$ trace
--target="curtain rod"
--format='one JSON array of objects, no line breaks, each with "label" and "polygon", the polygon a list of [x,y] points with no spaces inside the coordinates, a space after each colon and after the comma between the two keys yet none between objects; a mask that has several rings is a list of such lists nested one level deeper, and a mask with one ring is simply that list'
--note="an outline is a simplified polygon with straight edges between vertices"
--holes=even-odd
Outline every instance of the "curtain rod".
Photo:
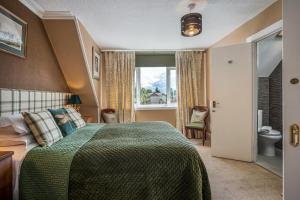
[{"label": "curtain rod", "polygon": [[101,50],[101,52],[114,51],[119,52],[117,51],[133,52],[131,51],[140,52],[168,52],[185,51],[206,51],[206,49],[134,49],[136,50],[130,49],[105,49]]}]

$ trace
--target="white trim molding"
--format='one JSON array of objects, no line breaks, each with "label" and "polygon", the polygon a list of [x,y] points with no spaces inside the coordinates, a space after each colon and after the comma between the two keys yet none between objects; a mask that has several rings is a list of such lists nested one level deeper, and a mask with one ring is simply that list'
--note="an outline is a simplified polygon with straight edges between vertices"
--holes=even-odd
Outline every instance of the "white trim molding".
[{"label": "white trim molding", "polygon": [[19,1],[35,14],[42,19],[75,19],[74,15],[69,11],[48,11],[43,8],[40,4],[33,0],[19,0]]},{"label": "white trim molding", "polygon": [[153,105],[135,105],[135,109],[136,111],[145,110],[176,110],[177,108],[177,104],[175,105],[165,105],[167,104],[161,105],[155,105],[151,104]]},{"label": "white trim molding", "polygon": [[41,18],[42,18],[43,15],[45,11],[39,4],[34,1],[30,0],[18,0],[30,10],[34,13]]},{"label": "white trim molding", "polygon": [[93,80],[91,69],[91,66],[89,64],[87,55],[86,50],[84,44],[84,42],[80,27],[78,18],[74,17],[74,20],[75,24],[79,39],[79,41],[81,48],[82,53],[85,65],[89,79],[90,86],[91,86],[95,101],[98,108],[97,111],[98,123],[100,120],[99,115],[100,117],[99,106],[100,101],[99,103],[98,97],[95,86]]},{"label": "white trim molding", "polygon": [[252,42],[256,42],[267,37],[272,34],[282,30],[283,28],[283,20],[280,20],[271,25],[252,35],[246,39],[247,44],[248,43]]},{"label": "white trim molding", "polygon": [[71,20],[75,19],[75,16],[69,11],[45,11],[43,14],[42,19],[73,19]]}]

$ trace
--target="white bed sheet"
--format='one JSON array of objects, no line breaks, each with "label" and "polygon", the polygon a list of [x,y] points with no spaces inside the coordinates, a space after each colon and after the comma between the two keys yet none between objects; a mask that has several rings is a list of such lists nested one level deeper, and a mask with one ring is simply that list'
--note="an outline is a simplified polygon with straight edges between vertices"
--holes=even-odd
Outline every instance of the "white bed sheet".
[{"label": "white bed sheet", "polygon": [[35,143],[28,145],[20,145],[4,147],[0,147],[0,151],[12,151],[14,152],[13,157],[13,198],[14,200],[18,200],[19,198],[19,178],[22,162],[28,152],[29,151],[33,148],[37,146],[39,146]]}]

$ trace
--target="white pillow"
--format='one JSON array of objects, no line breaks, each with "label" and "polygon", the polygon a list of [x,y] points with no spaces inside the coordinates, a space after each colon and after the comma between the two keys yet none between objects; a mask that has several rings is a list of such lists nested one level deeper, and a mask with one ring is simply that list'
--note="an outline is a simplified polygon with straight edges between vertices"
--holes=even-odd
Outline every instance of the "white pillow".
[{"label": "white pillow", "polygon": [[11,124],[10,120],[6,117],[0,117],[0,128],[10,126]]},{"label": "white pillow", "polygon": [[30,130],[25,121],[22,115],[23,114],[13,114],[15,115],[4,116],[6,117],[1,117],[0,122],[0,127],[4,127],[9,126],[11,125],[14,128],[15,132],[21,135],[25,135],[30,133]]},{"label": "white pillow", "polygon": [[32,134],[22,135],[19,134],[15,132],[14,128],[11,126],[6,126],[8,127],[4,127],[0,128],[0,147],[7,146],[24,145],[28,146],[28,145],[36,143],[36,142]]},{"label": "white pillow", "polygon": [[0,137],[0,147],[9,146],[24,145],[26,146],[36,143],[36,142],[33,136],[31,135],[24,135],[26,136],[14,137]]},{"label": "white pillow", "polygon": [[202,112],[201,111],[193,110],[192,116],[191,119],[191,123],[203,123],[207,112],[206,111]]},{"label": "white pillow", "polygon": [[11,126],[7,126],[5,127],[0,127],[0,137],[9,137],[7,136],[12,137],[20,137],[20,134],[16,133],[13,127]]}]

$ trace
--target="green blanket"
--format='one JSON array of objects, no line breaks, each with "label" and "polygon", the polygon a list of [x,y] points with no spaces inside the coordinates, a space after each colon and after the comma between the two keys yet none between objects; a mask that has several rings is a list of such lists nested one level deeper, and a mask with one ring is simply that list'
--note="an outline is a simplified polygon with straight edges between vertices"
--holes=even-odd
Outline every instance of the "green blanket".
[{"label": "green blanket", "polygon": [[66,199],[135,200],[211,200],[209,182],[205,168],[197,151],[180,133],[169,124],[161,122],[148,122],[146,123],[118,124],[114,125],[89,125],[49,147],[43,148],[38,147],[31,150],[23,161],[20,178],[20,199]]}]

